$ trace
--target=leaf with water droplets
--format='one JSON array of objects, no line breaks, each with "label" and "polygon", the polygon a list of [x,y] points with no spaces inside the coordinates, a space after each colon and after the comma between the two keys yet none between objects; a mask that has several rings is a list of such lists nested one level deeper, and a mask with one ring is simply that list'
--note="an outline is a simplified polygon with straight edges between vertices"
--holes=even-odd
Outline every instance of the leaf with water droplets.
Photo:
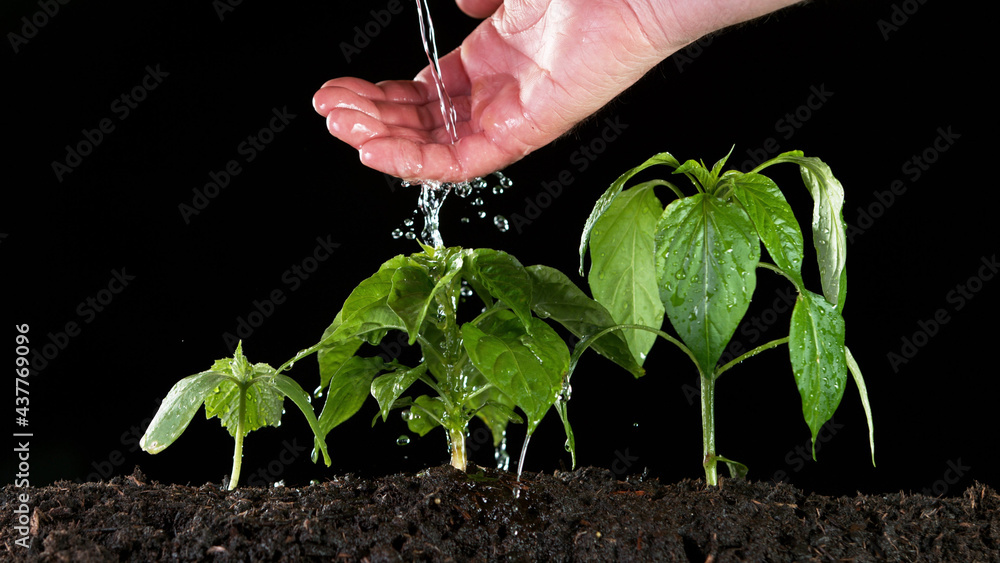
[{"label": "leaf with water droplets", "polygon": [[[532,308],[541,318],[548,318],[558,322],[581,339],[593,336],[605,329],[618,324],[605,307],[589,297],[580,289],[563,273],[551,267],[539,265],[526,268],[532,280]],[[633,355],[621,330],[616,330],[603,336],[590,345],[595,351],[620,365],[637,377],[643,376],[644,371]]]},{"label": "leaf with water droplets", "polygon": [[[591,233],[591,266],[588,281],[595,300],[604,306],[618,323],[643,325],[658,329],[663,324],[664,306],[658,295],[655,255],[655,234],[657,222],[663,208],[654,191],[654,183],[645,183],[623,192],[612,202],[594,224]],[[654,344],[656,335],[645,330],[630,330],[623,333],[635,360],[640,365]]]},{"label": "leaf with water droplets", "polygon": [[756,171],[773,164],[785,162],[798,164],[802,178],[814,201],[812,221],[812,235],[817,254],[824,297],[831,303],[837,305],[841,297],[841,282],[845,271],[847,250],[846,227],[842,214],[845,194],[843,186],[833,174],[829,166],[820,159],[813,157],[804,157],[801,151],[791,151],[779,155],[758,167]]},{"label": "leaf with water droplets", "polygon": [[531,323],[530,300],[531,283],[527,272],[517,259],[505,252],[487,249],[477,249],[471,253],[471,267],[467,278],[474,287],[480,285],[488,291],[490,295],[502,302],[514,312],[526,327]]},{"label": "leaf with water droplets", "polygon": [[411,409],[420,416],[412,417],[407,422],[407,426],[410,431],[422,437],[434,428],[440,425],[439,422],[444,416],[444,405],[440,398],[421,395],[414,400]]},{"label": "leaf with water droplets", "polygon": [[[750,218],[743,209],[734,203],[724,201],[710,194],[699,194],[670,203],[658,222],[656,238],[657,275],[661,298],[671,323],[695,357],[703,374],[713,374],[718,361],[749,305],[756,283],[755,271],[760,255],[760,243]],[[716,245],[728,251],[715,255]]]},{"label": "leaf with water droplets", "polygon": [[398,366],[396,370],[377,377],[371,382],[371,393],[378,402],[383,421],[387,420],[389,412],[399,397],[427,371],[427,364],[421,364],[415,368],[409,368],[405,366]]},{"label": "leaf with water droplets", "polygon": [[845,347],[845,322],[834,306],[821,296],[807,290],[800,294],[793,309],[789,337],[790,358],[795,378],[802,401],[803,416],[812,433],[814,460],[816,438],[823,425],[832,417],[842,398],[847,375],[847,365]]},{"label": "leaf with water droplets", "polygon": [[528,435],[532,434],[537,425],[555,401],[569,366],[569,350],[555,331],[540,319],[533,318],[527,328],[511,313],[503,310],[483,320],[481,328],[469,322],[462,326],[463,344],[473,364],[488,380],[525,412],[528,420]]},{"label": "leaf with water droplets", "polygon": [[606,211],[611,204],[618,196],[624,187],[625,183],[635,175],[645,169],[657,165],[664,165],[674,168],[680,167],[679,161],[668,153],[664,152],[655,155],[640,165],[626,172],[613,182],[606,192],[598,199],[585,224],[579,248],[580,261],[579,274],[584,276],[584,264],[586,252],[590,243],[591,233],[594,225]]},{"label": "leaf with water droplets", "polygon": [[231,379],[229,374],[216,371],[205,371],[182,379],[173,386],[163,400],[140,441],[142,449],[152,454],[158,453],[170,445],[183,433],[206,398],[215,393],[222,383]]},{"label": "leaf with water droplets", "polygon": [[875,457],[874,434],[872,413],[866,385],[859,366],[850,351],[845,345],[846,362],[857,386],[862,404],[866,417],[869,433],[869,441],[872,463],[875,467]]},{"label": "leaf with water droplets", "polygon": [[382,370],[384,363],[381,357],[368,358],[353,356],[339,367],[330,380],[329,389],[326,400],[318,420],[321,434],[324,437],[334,428],[355,414],[361,407],[371,391],[371,384],[374,377]]},{"label": "leaf with water droplets", "polygon": [[802,232],[791,208],[778,186],[769,177],[751,173],[731,177],[734,189],[734,194],[747,211],[762,242],[776,264],[792,279],[799,289],[805,287],[801,275],[801,266],[804,254],[804,245]]}]

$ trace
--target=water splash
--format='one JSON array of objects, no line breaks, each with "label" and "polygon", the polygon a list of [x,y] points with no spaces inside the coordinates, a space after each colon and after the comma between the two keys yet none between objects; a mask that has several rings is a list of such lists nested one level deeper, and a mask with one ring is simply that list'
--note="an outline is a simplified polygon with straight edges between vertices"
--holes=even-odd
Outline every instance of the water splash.
[{"label": "water splash", "polygon": [[[455,183],[446,183],[429,180],[421,180],[410,183],[404,182],[404,187],[414,184],[420,184],[421,191],[418,201],[418,207],[424,218],[424,225],[420,237],[423,243],[437,248],[444,245],[440,230],[440,210],[447,196],[454,190],[463,199],[475,191],[487,189],[488,184],[483,178],[478,177],[468,181]],[[458,142],[457,113],[452,100],[445,86],[441,71],[434,27],[429,8],[428,0],[415,0],[417,9],[422,45],[429,64],[431,76],[438,98],[444,126],[452,144]],[[500,185],[494,188],[494,193],[500,194],[513,183],[499,172],[493,172],[498,177]],[[417,237],[412,229],[404,233],[401,229],[395,229],[392,234],[395,239],[403,237],[411,240]],[[508,230],[501,224],[506,224],[506,220],[494,222],[502,232]],[[406,223],[407,228],[412,227],[412,223]]]}]

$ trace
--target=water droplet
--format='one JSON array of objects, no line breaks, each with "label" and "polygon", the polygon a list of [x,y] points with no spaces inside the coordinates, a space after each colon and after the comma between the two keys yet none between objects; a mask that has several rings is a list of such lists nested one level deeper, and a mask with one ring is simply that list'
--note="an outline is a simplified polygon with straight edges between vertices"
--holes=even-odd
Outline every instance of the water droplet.
[{"label": "water droplet", "polygon": [[394,239],[398,239],[402,237],[403,236],[403,232],[402,230],[397,228],[393,231],[392,232],[392,236]]},{"label": "water droplet", "polygon": [[405,226],[410,227],[414,225],[414,220],[411,218],[407,218],[403,222]]},{"label": "water droplet", "polygon": [[566,439],[565,443],[564,444],[564,448],[567,452],[571,451],[572,447],[569,439]]},{"label": "water droplet", "polygon": [[471,204],[474,206],[482,206],[484,203],[483,199],[479,197],[478,197],[473,200]]},{"label": "water droplet", "polygon": [[487,214],[486,213],[485,211],[479,211],[477,214],[480,219],[485,218]]},{"label": "water droplet", "polygon": [[405,234],[405,238],[409,240],[414,240],[416,237],[415,233],[412,231],[410,231]]},{"label": "water droplet", "polygon": [[474,293],[472,289],[468,286],[463,286],[460,291],[461,296],[466,297],[472,297]]},{"label": "water droplet", "polygon": [[509,224],[507,220],[501,215],[496,215],[494,218],[494,223],[497,228],[500,232],[507,232],[509,229]]},{"label": "water droplet", "polygon": [[461,223],[466,224],[470,222],[469,218],[467,217],[463,217],[460,219]]},{"label": "water droplet", "polygon": [[499,186],[495,186],[492,191],[494,195],[500,195],[504,193],[504,191],[503,187]]},{"label": "water droplet", "polygon": [[399,446],[405,446],[409,444],[410,442],[410,438],[409,436],[404,434],[405,435],[401,435],[397,438],[396,443]]}]

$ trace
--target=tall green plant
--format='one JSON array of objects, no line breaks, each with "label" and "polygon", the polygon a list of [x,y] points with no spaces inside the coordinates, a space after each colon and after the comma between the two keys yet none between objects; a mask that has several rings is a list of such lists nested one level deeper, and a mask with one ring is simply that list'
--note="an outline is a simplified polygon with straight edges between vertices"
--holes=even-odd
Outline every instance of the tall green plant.
[{"label": "tall green plant", "polygon": [[[733,474],[744,475],[747,467],[717,454],[715,442],[714,401],[715,383],[720,375],[745,359],[787,343],[794,378],[801,396],[803,415],[814,442],[821,426],[831,418],[841,400],[849,370],[856,382],[867,417],[873,465],[874,445],[871,412],[862,373],[845,345],[845,325],[842,312],[846,295],[846,235],[842,212],[844,189],[824,162],[796,151],[781,154],[746,173],[730,170],[722,172],[727,156],[710,167],[692,159],[682,163],[668,153],[660,153],[620,176],[598,200],[585,225],[580,246],[580,272],[583,276],[585,253],[590,249],[591,265],[588,280],[595,299],[606,306],[617,322],[641,329],[626,337],[636,361],[641,364],[658,333],[678,346],[693,360],[700,374],[704,465],[707,484],[717,484],[717,462],[726,462]],[[760,268],[784,276],[799,292],[791,317],[788,336],[760,345],[730,362],[719,365],[723,352],[750,305]],[[796,164],[813,199],[812,236],[819,267],[822,295],[806,289],[801,270],[804,254],[803,234],[791,208],[778,186],[760,171],[779,162]],[[625,184],[636,174],[654,166],[666,166],[689,180],[695,192],[688,195],[673,182],[661,179],[642,182],[625,190]],[[665,208],[654,191],[660,186],[676,196]],[[665,317],[679,336],[678,340],[658,330]],[[774,263],[761,262],[761,242]]]}]

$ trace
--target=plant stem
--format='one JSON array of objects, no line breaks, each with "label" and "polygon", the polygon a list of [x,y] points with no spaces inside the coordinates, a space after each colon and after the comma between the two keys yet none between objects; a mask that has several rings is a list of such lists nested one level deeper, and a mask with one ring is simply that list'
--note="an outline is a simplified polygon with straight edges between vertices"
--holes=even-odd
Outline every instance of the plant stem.
[{"label": "plant stem", "polygon": [[707,485],[716,487],[718,483],[717,466],[717,461],[715,453],[714,402],[714,378],[710,375],[701,374],[701,408],[703,432],[703,463]]},{"label": "plant stem", "polygon": [[466,439],[464,427],[457,427],[455,428],[448,428],[448,436],[451,455],[451,465],[465,473],[467,466]]},{"label": "plant stem", "polygon": [[243,441],[246,433],[244,423],[246,407],[246,393],[247,389],[242,385],[238,385],[240,395],[239,400],[237,429],[235,437],[235,446],[233,460],[233,465],[228,489],[233,491],[236,487],[239,479],[243,454]]}]

